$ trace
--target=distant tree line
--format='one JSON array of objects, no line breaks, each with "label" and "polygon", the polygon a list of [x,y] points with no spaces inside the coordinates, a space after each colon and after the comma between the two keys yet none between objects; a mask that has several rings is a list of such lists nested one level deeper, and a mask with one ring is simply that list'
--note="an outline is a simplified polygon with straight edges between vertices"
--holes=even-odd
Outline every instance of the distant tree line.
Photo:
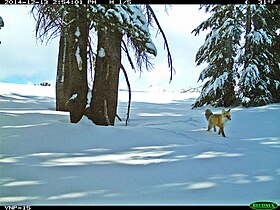
[{"label": "distant tree line", "polygon": [[201,5],[200,9],[204,8],[206,12],[211,13],[210,17],[191,32],[197,35],[202,31],[207,29],[209,30],[204,43],[199,49],[196,55],[196,64],[208,63],[207,67],[200,73],[199,80],[206,81],[203,86],[201,93],[192,107],[199,107],[207,104],[215,106],[223,106],[227,107],[232,105],[257,106],[280,102],[280,18],[280,5],[258,5],[250,4],[236,5],[226,4],[224,5]]}]

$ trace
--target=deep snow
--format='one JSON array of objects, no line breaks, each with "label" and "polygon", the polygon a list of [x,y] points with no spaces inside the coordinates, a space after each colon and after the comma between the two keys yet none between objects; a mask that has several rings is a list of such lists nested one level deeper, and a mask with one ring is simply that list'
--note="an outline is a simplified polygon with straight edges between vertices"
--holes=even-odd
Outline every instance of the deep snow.
[{"label": "deep snow", "polygon": [[55,111],[54,87],[0,83],[0,114],[1,140],[0,161],[1,165],[0,180],[0,204],[43,205],[55,204],[96,205],[123,205],[127,204],[186,205],[248,205],[254,201],[267,200],[280,203],[280,103],[262,107],[248,108],[236,107],[232,109],[232,120],[225,129],[226,139],[216,133],[206,131],[207,123],[204,116],[204,109],[209,108],[216,113],[221,112],[221,108],[205,107],[190,109],[198,94],[193,94],[155,90],[132,92],[132,104],[129,125],[125,126],[125,118],[128,94],[120,90],[118,114],[124,119],[122,122],[116,121],[116,126],[110,127],[95,126],[85,117],[77,124],[70,124],[68,113]]}]

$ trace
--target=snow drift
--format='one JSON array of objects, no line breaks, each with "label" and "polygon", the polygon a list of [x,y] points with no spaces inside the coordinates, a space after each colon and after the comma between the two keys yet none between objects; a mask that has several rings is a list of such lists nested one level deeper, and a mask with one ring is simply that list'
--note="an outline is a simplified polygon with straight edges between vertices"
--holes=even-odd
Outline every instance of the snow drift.
[{"label": "snow drift", "polygon": [[[54,87],[48,87],[0,83],[0,107],[1,147],[0,155],[1,171],[0,183],[1,191],[0,201],[1,205],[19,204],[24,205],[85,205],[153,204],[162,205],[168,204],[205,205],[215,204],[224,205],[247,205],[258,200],[267,200],[280,203],[280,117],[280,103],[261,107],[248,108],[232,107],[232,119],[225,129],[226,139],[216,133],[206,131],[207,124],[204,114],[205,107],[190,109],[198,94],[191,95],[187,93],[154,91],[135,91],[132,95],[132,106],[129,125],[124,127],[125,122],[117,122],[115,127],[94,126],[85,116],[78,124],[69,124],[69,113],[55,111]],[[125,119],[128,94],[120,90],[118,115]],[[215,112],[221,112],[221,108],[206,107]]]}]

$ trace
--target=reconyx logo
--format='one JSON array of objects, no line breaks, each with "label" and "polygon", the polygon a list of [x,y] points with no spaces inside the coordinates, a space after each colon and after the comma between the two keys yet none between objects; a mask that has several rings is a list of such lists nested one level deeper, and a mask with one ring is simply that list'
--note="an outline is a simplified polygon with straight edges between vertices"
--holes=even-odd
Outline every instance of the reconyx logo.
[{"label": "reconyx logo", "polygon": [[274,202],[266,201],[257,201],[259,202],[254,202],[249,205],[250,207],[251,208],[255,210],[269,210],[276,209],[278,206],[278,204]]}]

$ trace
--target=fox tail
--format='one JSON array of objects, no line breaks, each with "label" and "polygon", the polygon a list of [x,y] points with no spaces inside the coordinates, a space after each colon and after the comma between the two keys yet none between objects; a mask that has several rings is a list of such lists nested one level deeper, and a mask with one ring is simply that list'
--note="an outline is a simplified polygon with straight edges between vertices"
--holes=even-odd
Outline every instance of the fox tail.
[{"label": "fox tail", "polygon": [[208,122],[210,116],[213,115],[212,111],[208,109],[206,109],[205,112],[205,116]]}]

